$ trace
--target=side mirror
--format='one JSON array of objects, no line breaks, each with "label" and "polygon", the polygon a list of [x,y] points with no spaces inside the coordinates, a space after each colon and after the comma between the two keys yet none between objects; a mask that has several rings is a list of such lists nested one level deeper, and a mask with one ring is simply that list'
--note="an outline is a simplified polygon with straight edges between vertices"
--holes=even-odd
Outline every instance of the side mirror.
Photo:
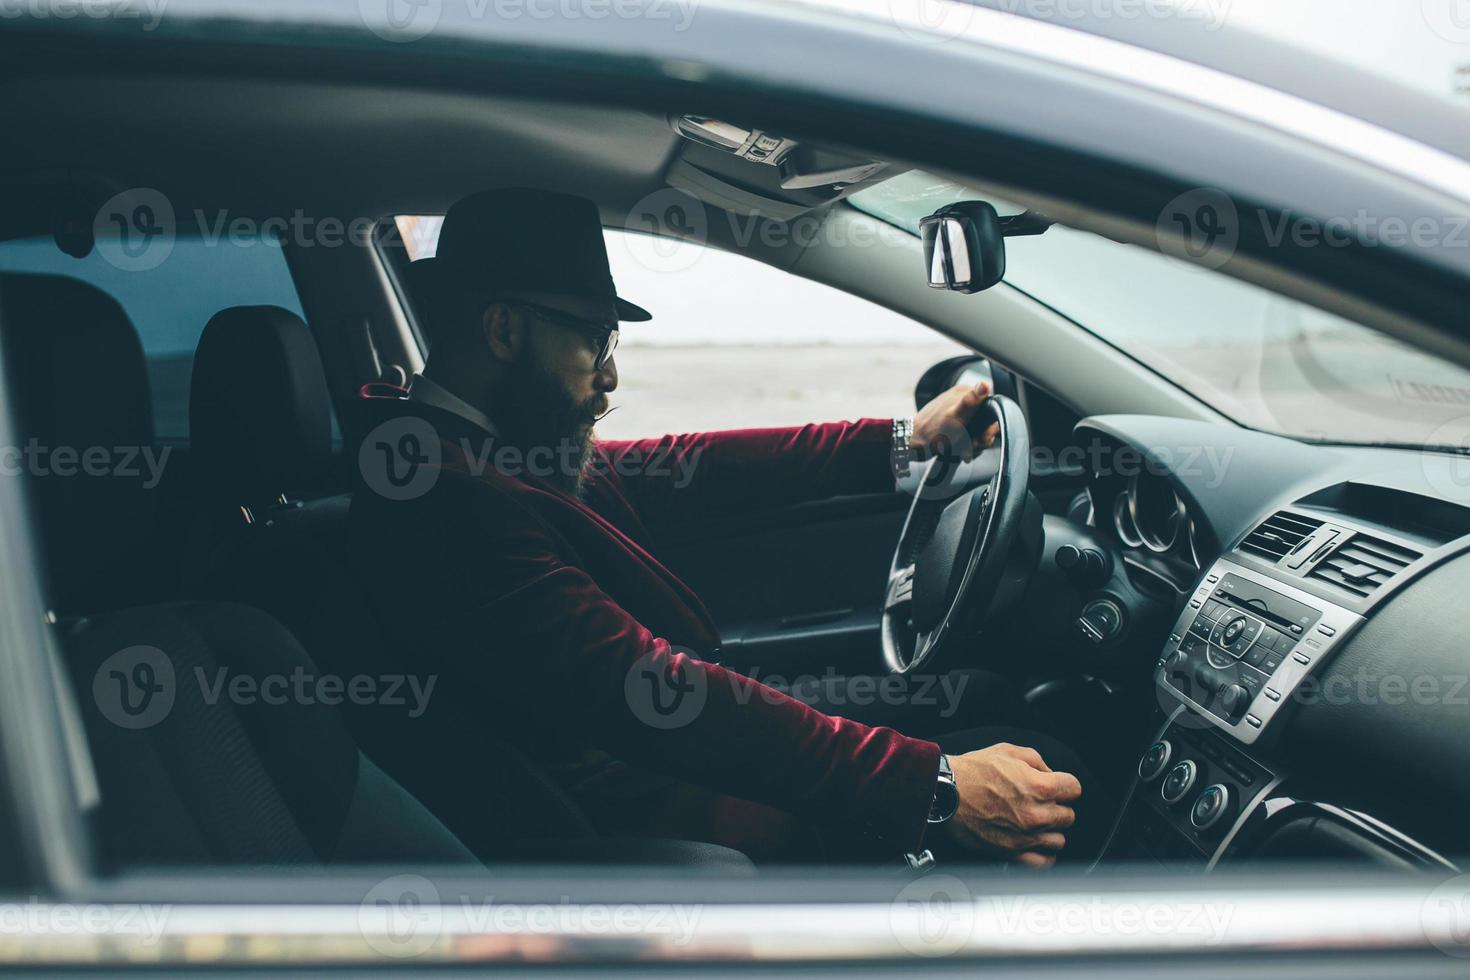
[{"label": "side mirror", "polygon": [[991,287],[1004,277],[1006,266],[1004,237],[1042,234],[1053,223],[1041,213],[1030,211],[1001,219],[992,204],[982,201],[966,201],[949,204],[920,221],[920,230],[930,287],[965,293],[975,293]]},{"label": "side mirror", "polygon": [[1001,280],[1005,271],[1005,246],[998,214],[991,204],[981,201],[951,203],[920,221],[920,230],[930,287],[965,293],[975,293],[991,287]]}]

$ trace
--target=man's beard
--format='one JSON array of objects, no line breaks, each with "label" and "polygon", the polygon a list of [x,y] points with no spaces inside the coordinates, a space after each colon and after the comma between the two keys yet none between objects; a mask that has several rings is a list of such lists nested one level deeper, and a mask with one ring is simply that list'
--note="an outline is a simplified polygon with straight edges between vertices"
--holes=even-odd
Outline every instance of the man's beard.
[{"label": "man's beard", "polygon": [[593,431],[595,423],[608,409],[607,395],[599,393],[580,401],[576,400],[561,381],[528,352],[527,359],[513,366],[490,390],[488,399],[489,413],[497,428],[498,441],[519,449],[524,471],[580,498],[589,472],[595,438]]}]

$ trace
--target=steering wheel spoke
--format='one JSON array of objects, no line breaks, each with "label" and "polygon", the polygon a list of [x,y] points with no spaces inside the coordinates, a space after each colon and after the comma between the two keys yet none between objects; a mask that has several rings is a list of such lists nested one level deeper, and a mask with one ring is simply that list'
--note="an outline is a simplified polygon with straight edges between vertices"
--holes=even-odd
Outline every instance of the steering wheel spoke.
[{"label": "steering wheel spoke", "polygon": [[914,566],[910,564],[893,572],[890,577],[884,603],[884,611],[890,613],[912,602],[913,588]]}]

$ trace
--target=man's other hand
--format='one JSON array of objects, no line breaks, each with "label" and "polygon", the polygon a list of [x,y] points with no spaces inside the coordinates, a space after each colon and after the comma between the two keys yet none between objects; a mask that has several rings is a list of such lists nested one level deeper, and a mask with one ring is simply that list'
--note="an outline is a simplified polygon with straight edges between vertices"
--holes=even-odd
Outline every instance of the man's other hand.
[{"label": "man's other hand", "polygon": [[999,848],[1020,864],[1036,867],[1052,866],[1056,853],[1066,845],[1063,831],[1075,822],[1075,812],[1069,804],[1081,797],[1081,784],[1074,775],[1050,770],[1037,750],[1001,742],[981,750],[949,757],[960,799],[958,810],[945,825],[957,841],[972,849]]},{"label": "man's other hand", "polygon": [[992,424],[980,437],[973,437],[967,427],[974,414],[993,392],[989,382],[983,381],[973,385],[960,385],[943,392],[923,407],[915,417],[910,438],[911,450],[916,460],[924,460],[936,455],[957,455],[967,461],[994,443],[998,433],[998,424]]}]

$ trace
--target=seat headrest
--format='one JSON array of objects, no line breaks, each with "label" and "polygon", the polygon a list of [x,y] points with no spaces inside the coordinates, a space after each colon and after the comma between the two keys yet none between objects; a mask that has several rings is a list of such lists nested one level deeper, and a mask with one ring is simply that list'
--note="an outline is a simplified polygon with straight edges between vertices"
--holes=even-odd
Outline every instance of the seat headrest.
[{"label": "seat headrest", "polygon": [[329,464],[331,449],[331,407],[322,362],[311,331],[297,315],[273,305],[229,308],[212,317],[199,340],[192,375],[190,403],[191,452],[201,475],[213,491],[232,495],[232,503],[263,504],[286,492],[310,488]]},{"label": "seat headrest", "polygon": [[11,403],[15,411],[23,471],[28,473],[53,600],[59,613],[94,612],[124,600],[129,589],[141,587],[150,547],[158,484],[168,460],[156,449],[146,362],[137,333],[121,306],[101,290],[69,276],[3,273],[0,277],[0,325]]}]

